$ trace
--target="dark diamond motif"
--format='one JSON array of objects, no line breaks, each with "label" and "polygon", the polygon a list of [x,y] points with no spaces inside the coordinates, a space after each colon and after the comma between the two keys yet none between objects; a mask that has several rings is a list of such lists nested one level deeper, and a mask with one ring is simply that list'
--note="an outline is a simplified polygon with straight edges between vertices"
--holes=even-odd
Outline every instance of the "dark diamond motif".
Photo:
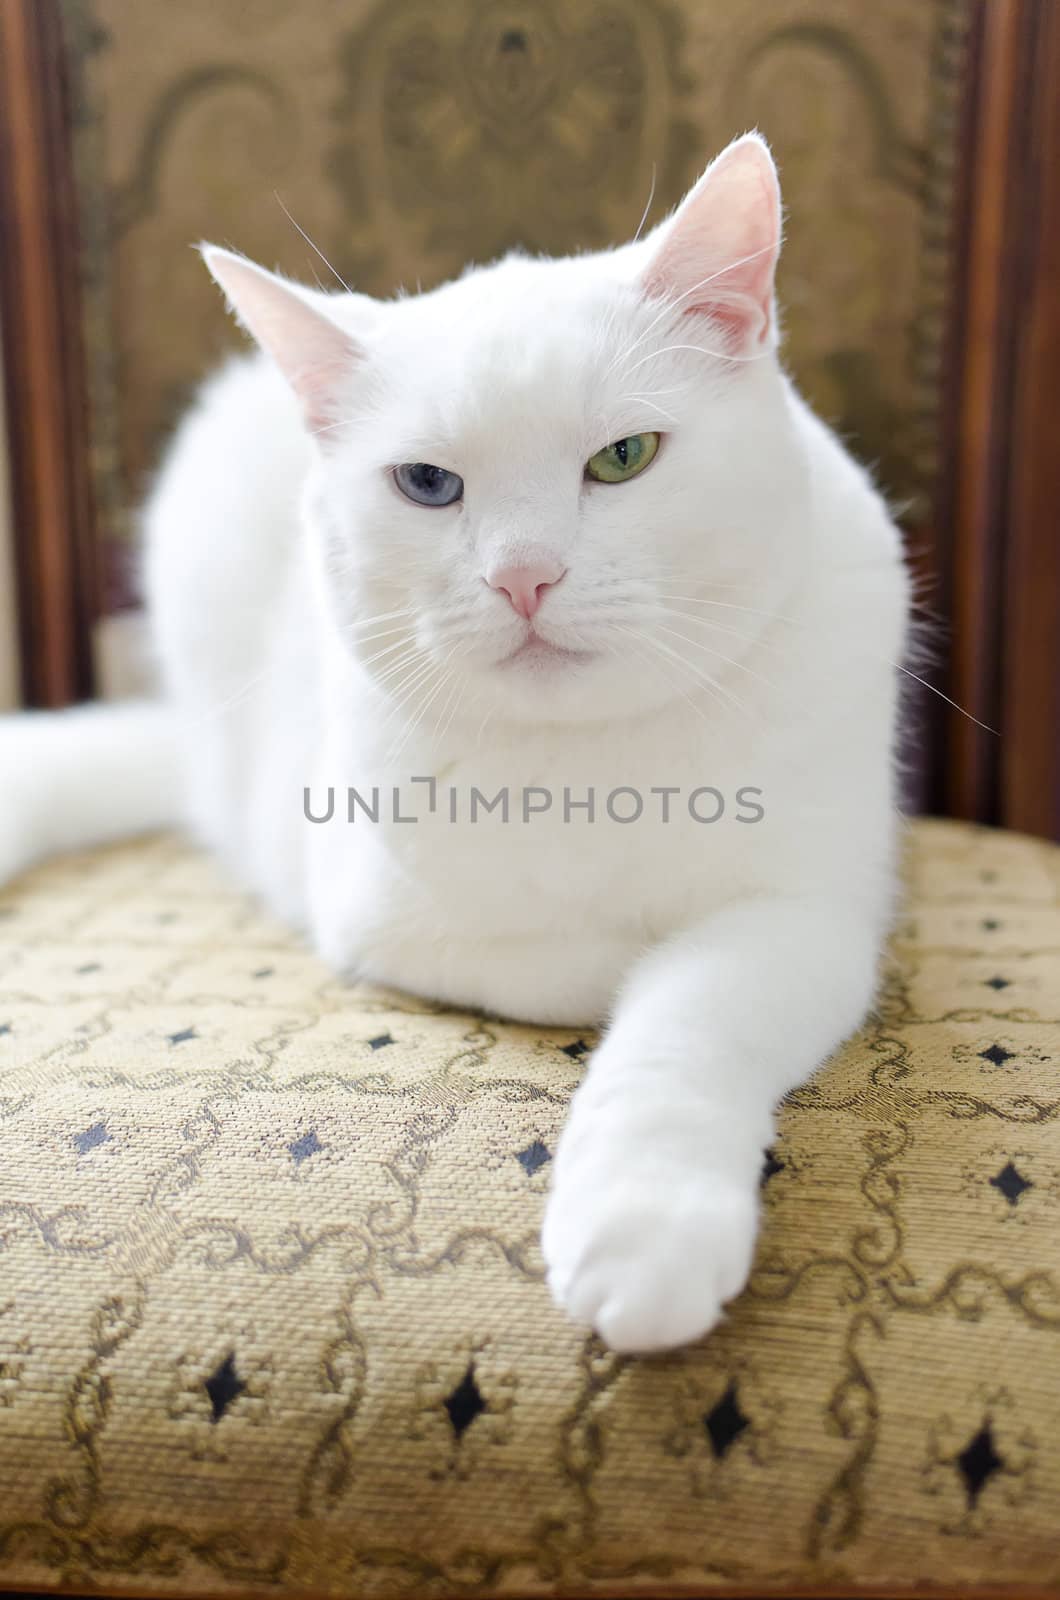
[{"label": "dark diamond motif", "polygon": [[314,1129],[310,1131],[288,1145],[289,1150],[297,1165],[301,1165],[303,1161],[311,1157],[323,1148]]},{"label": "dark diamond motif", "polygon": [[712,1409],[704,1415],[703,1420],[715,1457],[721,1459],[736,1440],[750,1424],[750,1420],[743,1412],[739,1404],[736,1382],[731,1381],[722,1397]]},{"label": "dark diamond motif", "polygon": [[974,1507],[984,1486],[993,1475],[1004,1467],[1004,1462],[996,1450],[990,1421],[988,1418],[984,1425],[956,1459],[956,1464],[964,1480],[970,1506]]},{"label": "dark diamond motif", "polygon": [[367,1041],[370,1049],[374,1052],[395,1043],[389,1031]]},{"label": "dark diamond motif", "polygon": [[274,971],[273,967],[266,967],[255,971],[252,975],[254,979],[259,980],[267,979],[273,975]]},{"label": "dark diamond motif", "polygon": [[174,1033],[174,1034],[167,1036],[171,1046],[175,1046],[192,1040],[198,1038],[195,1028],[192,1026]]},{"label": "dark diamond motif", "polygon": [[1010,980],[1007,980],[1000,976],[996,976],[985,981],[985,986],[990,987],[996,991],[1000,991],[1010,986]]},{"label": "dark diamond motif", "polygon": [[531,1177],[551,1160],[551,1153],[545,1144],[539,1140],[534,1140],[531,1144],[516,1154],[516,1158],[522,1166],[527,1175]]},{"label": "dark diamond motif", "polygon": [[765,1153],[765,1157],[760,1177],[760,1183],[763,1189],[775,1175],[786,1169],[786,1164],[777,1158],[773,1149],[767,1149]]},{"label": "dark diamond motif", "polygon": [[987,918],[982,921],[981,925],[984,930],[990,932],[998,930],[1001,926],[1000,922],[992,918]]},{"label": "dark diamond motif", "polygon": [[979,1057],[999,1067],[1004,1065],[1007,1061],[1014,1058],[1014,1054],[996,1043],[987,1049],[979,1053]]},{"label": "dark diamond motif", "polygon": [[487,1410],[487,1404],[478,1386],[472,1361],[458,1386],[445,1398],[444,1405],[458,1440],[481,1413]]},{"label": "dark diamond motif", "polygon": [[247,1384],[237,1375],[234,1352],[229,1352],[211,1376],[205,1380],[204,1386],[212,1407],[212,1420],[215,1424],[220,1421],[228,1408],[246,1389]]},{"label": "dark diamond motif", "polygon": [[587,1053],[589,1047],[580,1039],[565,1046],[560,1047],[561,1051],[572,1060],[577,1060]]},{"label": "dark diamond motif", "polygon": [[98,1122],[74,1137],[74,1142],[79,1154],[83,1155],[106,1142],[110,1142],[112,1137],[107,1131],[104,1122]]},{"label": "dark diamond motif", "polygon": [[13,1031],[11,1025],[8,1023],[0,1024],[0,1037],[11,1035]]},{"label": "dark diamond motif", "polygon": [[101,971],[101,964],[97,962],[90,962],[75,968],[76,975],[88,975]]},{"label": "dark diamond motif", "polygon": [[1034,1186],[1032,1181],[1024,1178],[1013,1163],[1009,1160],[998,1174],[990,1179],[989,1183],[1003,1194],[1011,1206],[1015,1206],[1024,1192]]}]

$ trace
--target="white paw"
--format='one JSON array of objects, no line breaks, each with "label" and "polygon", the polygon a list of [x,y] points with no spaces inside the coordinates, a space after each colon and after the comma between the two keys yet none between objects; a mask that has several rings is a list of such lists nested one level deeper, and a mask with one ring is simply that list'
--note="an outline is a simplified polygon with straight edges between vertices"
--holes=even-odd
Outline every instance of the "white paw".
[{"label": "white paw", "polygon": [[705,1335],[718,1321],[725,1303],[742,1289],[750,1272],[756,1235],[757,1173],[746,1184],[712,1169],[706,1150],[701,1165],[644,1150],[644,1141],[601,1126],[560,1151],[541,1238],[553,1298],[575,1321],[590,1324],[615,1351],[644,1352],[683,1345]]}]

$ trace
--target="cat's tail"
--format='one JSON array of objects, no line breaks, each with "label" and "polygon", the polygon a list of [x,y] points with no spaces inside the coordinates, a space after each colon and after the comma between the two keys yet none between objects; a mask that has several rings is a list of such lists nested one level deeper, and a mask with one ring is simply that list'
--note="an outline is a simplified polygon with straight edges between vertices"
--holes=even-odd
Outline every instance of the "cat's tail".
[{"label": "cat's tail", "polygon": [[91,705],[58,712],[31,713],[0,717],[0,884],[5,882],[36,861],[69,850],[86,847],[169,826],[180,820],[180,779],[174,714],[159,702],[137,702]]}]

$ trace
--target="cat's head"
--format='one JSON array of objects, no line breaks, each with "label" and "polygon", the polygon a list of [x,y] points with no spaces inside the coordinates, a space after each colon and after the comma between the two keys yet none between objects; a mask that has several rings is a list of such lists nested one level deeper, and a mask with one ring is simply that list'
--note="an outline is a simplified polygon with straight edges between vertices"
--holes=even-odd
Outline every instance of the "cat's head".
[{"label": "cat's head", "polygon": [[242,322],[272,357],[294,390],[315,449],[303,504],[320,563],[325,603],[347,646],[388,693],[436,727],[448,716],[578,721],[642,711],[680,696],[725,704],[722,690],[794,571],[804,478],[787,389],[777,364],[774,279],[782,215],[775,169],[764,141],[748,134],[714,161],[674,214],[644,239],[614,250],[559,260],[512,256],[432,291],[387,302],[296,287],[228,251],[206,246],[204,258]]}]

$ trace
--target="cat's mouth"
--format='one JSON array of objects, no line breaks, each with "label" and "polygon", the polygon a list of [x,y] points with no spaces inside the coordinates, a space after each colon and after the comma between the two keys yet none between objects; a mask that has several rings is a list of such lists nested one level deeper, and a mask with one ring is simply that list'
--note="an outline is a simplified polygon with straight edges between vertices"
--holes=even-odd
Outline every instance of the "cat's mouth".
[{"label": "cat's mouth", "polygon": [[571,649],[551,643],[531,628],[523,642],[513,651],[497,663],[502,668],[524,666],[531,667],[571,665],[587,662],[595,657],[593,652]]}]

